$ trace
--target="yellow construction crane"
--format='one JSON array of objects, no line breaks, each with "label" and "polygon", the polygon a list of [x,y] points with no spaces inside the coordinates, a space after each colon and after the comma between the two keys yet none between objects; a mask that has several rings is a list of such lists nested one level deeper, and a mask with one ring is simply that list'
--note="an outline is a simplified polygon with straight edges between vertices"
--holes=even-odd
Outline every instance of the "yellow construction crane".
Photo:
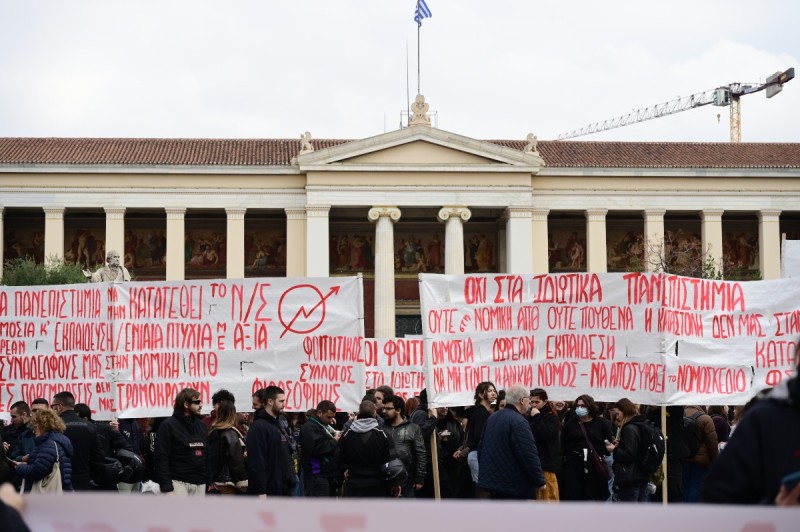
[{"label": "yellow construction crane", "polygon": [[696,94],[648,107],[635,110],[619,117],[591,124],[583,128],[560,134],[557,139],[563,140],[600,132],[688,110],[707,105],[730,106],[730,141],[736,143],[741,142],[741,113],[740,100],[741,96],[754,93],[766,89],[768,99],[782,91],[783,84],[793,79],[795,75],[793,67],[785,71],[776,73],[768,77],[766,83],[734,83]]}]

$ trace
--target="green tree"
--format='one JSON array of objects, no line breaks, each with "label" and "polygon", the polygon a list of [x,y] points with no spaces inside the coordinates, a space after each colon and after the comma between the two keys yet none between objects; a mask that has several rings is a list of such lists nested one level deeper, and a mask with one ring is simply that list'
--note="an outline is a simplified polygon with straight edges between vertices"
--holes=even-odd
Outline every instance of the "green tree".
[{"label": "green tree", "polygon": [[65,264],[62,259],[55,257],[49,257],[46,264],[37,264],[32,259],[19,258],[6,262],[3,269],[3,274],[0,284],[7,286],[26,286],[71,284],[84,283],[88,281],[79,264]]}]

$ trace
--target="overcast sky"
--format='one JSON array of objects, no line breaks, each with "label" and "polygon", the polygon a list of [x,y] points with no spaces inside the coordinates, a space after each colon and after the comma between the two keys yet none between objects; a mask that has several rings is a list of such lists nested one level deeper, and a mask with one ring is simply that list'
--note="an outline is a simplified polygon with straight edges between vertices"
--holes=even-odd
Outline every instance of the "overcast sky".
[{"label": "overcast sky", "polygon": [[[413,20],[414,0],[0,0],[0,136],[294,138],[307,129],[315,138],[362,138],[397,129],[407,98],[406,50],[410,58],[410,95],[416,94],[417,27]],[[640,108],[737,82],[762,82],[772,73],[800,65],[800,3],[796,0],[628,0],[427,0],[434,17],[422,22],[422,92],[437,115],[438,128],[480,139],[523,139],[530,131],[544,139]],[[584,140],[700,141],[725,142],[729,139],[729,108],[708,106],[590,136]],[[800,142],[800,80],[794,80],[769,101],[763,92],[742,97],[742,137],[745,142]]]}]

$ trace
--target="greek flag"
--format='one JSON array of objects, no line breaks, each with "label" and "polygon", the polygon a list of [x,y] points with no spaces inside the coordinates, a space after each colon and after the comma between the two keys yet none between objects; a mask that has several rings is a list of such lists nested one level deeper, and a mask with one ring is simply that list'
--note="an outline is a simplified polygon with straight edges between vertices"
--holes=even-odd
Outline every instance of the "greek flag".
[{"label": "greek flag", "polygon": [[417,23],[420,28],[422,24],[422,19],[432,17],[432,13],[426,4],[425,0],[418,0],[417,3],[414,19]]}]

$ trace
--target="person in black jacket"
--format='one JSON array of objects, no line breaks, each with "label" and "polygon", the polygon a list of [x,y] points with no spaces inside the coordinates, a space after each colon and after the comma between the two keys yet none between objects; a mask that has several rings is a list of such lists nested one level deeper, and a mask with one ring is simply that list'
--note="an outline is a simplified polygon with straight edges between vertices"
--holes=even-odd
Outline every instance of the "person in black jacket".
[{"label": "person in black jacket", "polygon": [[246,438],[248,485],[247,492],[260,498],[271,496],[287,496],[291,494],[293,469],[288,441],[281,430],[278,417],[284,409],[285,397],[284,391],[275,385],[255,391],[253,398],[254,417]]},{"label": "person in black jacket", "polygon": [[701,489],[701,502],[715,504],[774,504],[780,506],[800,506],[800,483],[790,490],[780,481],[784,476],[800,471],[800,378],[795,377],[781,381],[775,388],[759,396],[759,400],[750,408],[732,432],[729,441],[708,472]]},{"label": "person in black jacket", "polygon": [[495,386],[492,382],[486,381],[478,384],[474,396],[475,406],[471,409],[467,410],[465,414],[468,419],[464,446],[453,457],[460,460],[466,459],[471,473],[473,484],[477,485],[479,468],[478,453],[477,449],[483,434],[487,420],[493,411],[493,404],[497,399],[498,394]]},{"label": "person in black jacket", "polygon": [[155,442],[154,457],[154,472],[162,493],[173,493],[177,495],[204,496],[206,492],[208,461],[206,428],[200,418],[202,407],[202,400],[198,391],[190,388],[183,388],[175,397],[173,415],[160,424]]},{"label": "person in black jacket", "polygon": [[209,484],[213,485],[214,489],[224,495],[233,495],[245,492],[247,487],[247,472],[245,463],[244,442],[243,437],[237,426],[238,417],[234,403],[227,400],[221,400],[216,407],[216,415],[209,434]]},{"label": "person in black jacket", "polygon": [[132,448],[122,435],[108,423],[96,422],[92,419],[90,407],[83,403],[79,403],[75,405],[75,413],[82,419],[95,425],[103,454],[106,459],[104,471],[92,480],[93,488],[105,491],[118,491],[117,484],[125,480],[126,474],[121,464],[114,465],[117,461],[117,451],[124,450],[132,452]]},{"label": "person in black jacket", "polygon": [[[340,465],[345,472],[345,497],[361,497],[366,498],[387,497],[391,494],[384,481],[381,469],[383,465],[396,457],[393,441],[379,428],[376,416],[376,403],[365,399],[360,405],[357,419],[353,422],[349,431],[344,434],[339,443],[340,449]],[[391,495],[400,496],[400,486],[392,488]]]},{"label": "person in black jacket", "polygon": [[605,446],[608,452],[613,453],[614,463],[614,500],[621,502],[647,502],[646,486],[648,481],[648,475],[640,468],[639,461],[644,454],[642,425],[647,421],[639,412],[639,407],[626,398],[622,398],[613,407],[618,413],[618,419],[621,426],[619,442],[613,443],[607,440]]},{"label": "person in black jacket", "polygon": [[416,491],[422,488],[426,479],[426,473],[427,453],[421,430],[419,426],[411,422],[402,415],[405,410],[405,402],[400,396],[391,396],[384,399],[385,419],[386,423],[384,430],[393,440],[397,457],[401,459],[406,469],[408,477],[406,484],[401,487],[401,497],[415,497]]},{"label": "person in black jacket", "polygon": [[105,466],[105,456],[102,450],[96,428],[93,423],[80,418],[74,410],[75,404],[74,395],[68,391],[62,391],[55,395],[51,403],[51,408],[59,414],[66,427],[64,434],[70,441],[73,447],[72,466],[72,483],[74,491],[87,491],[91,489],[91,480],[97,478],[103,473]]},{"label": "person in black jacket", "polygon": [[600,476],[593,464],[594,458],[593,453],[599,454],[604,461],[608,454],[604,441],[614,439],[611,422],[601,416],[599,409],[591,396],[585,394],[578,397],[574,402],[574,411],[567,416],[563,425],[561,436],[562,464],[562,473],[560,478],[559,491],[561,500],[587,500],[606,501],[610,498],[609,480]]},{"label": "person in black jacket", "polygon": [[300,429],[299,438],[302,462],[304,496],[309,497],[335,497],[337,480],[339,476],[338,456],[338,442],[341,436],[340,432],[335,431],[331,423],[336,413],[336,405],[331,401],[323,400],[317,406]]},{"label": "person in black jacket", "polygon": [[559,493],[557,475],[560,469],[559,464],[559,444],[561,424],[558,416],[549,402],[547,393],[544,389],[538,388],[531,391],[531,409],[529,423],[537,446],[547,488],[537,493],[537,500],[559,501]]}]

